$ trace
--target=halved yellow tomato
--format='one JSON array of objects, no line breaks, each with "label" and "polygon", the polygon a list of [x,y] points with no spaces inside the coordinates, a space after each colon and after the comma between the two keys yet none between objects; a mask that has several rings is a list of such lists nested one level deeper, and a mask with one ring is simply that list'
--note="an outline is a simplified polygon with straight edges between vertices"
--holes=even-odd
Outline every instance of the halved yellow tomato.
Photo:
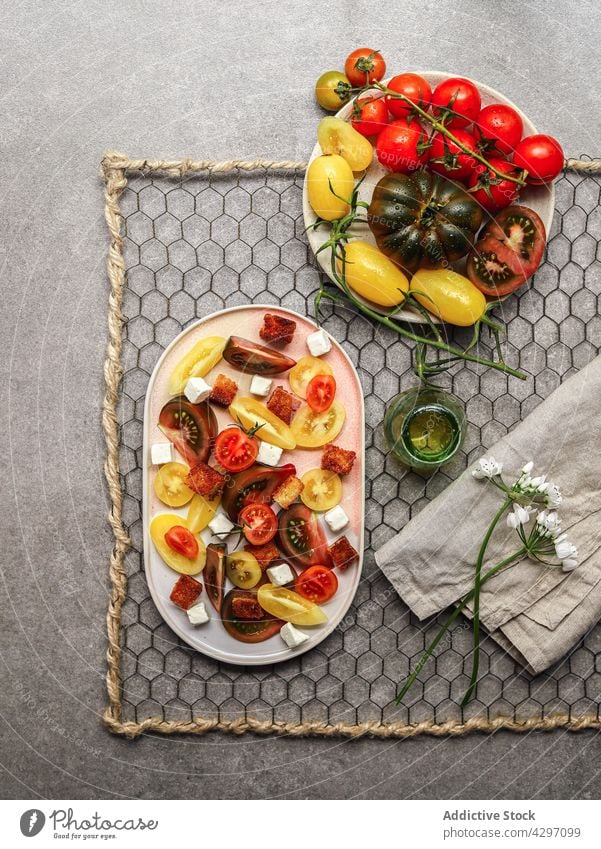
[{"label": "halved yellow tomato", "polygon": [[[389,307],[397,306],[403,302],[409,289],[409,280],[399,267],[376,247],[362,240],[355,240],[348,243],[345,248],[345,276],[349,287],[363,297],[379,305]],[[338,259],[337,264],[338,273],[342,272],[342,263]]]},{"label": "halved yellow tomato", "polygon": [[263,404],[254,398],[250,397],[241,397],[235,399],[228,409],[234,421],[241,423],[247,429],[253,428],[257,425],[261,425],[255,435],[261,440],[290,451],[296,447],[296,441],[289,426],[273,413]]},{"label": "halved yellow tomato", "polygon": [[198,533],[206,528],[208,524],[214,516],[221,499],[221,495],[211,501],[199,494],[195,494],[189,506],[186,522],[187,526],[192,533]]},{"label": "halved yellow tomato", "polygon": [[156,474],[154,481],[154,491],[158,498],[164,503],[171,507],[180,507],[185,505],[192,499],[194,492],[185,484],[185,479],[189,472],[189,468],[183,464],[175,462],[170,462],[160,467]]},{"label": "halved yellow tomato", "polygon": [[314,412],[307,404],[301,406],[293,419],[290,427],[297,446],[304,448],[315,448],[320,447],[330,442],[337,437],[343,426],[346,415],[344,407],[338,400],[334,400],[330,407],[325,411],[318,413]]},{"label": "halved yellow tomato", "polygon": [[305,177],[307,188],[309,203],[318,217],[327,221],[331,221],[343,218],[350,211],[350,206],[347,200],[351,198],[354,187],[354,177],[350,165],[339,154],[328,154],[316,157],[310,164]]},{"label": "halved yellow tomato", "polygon": [[227,557],[226,562],[226,573],[231,582],[237,587],[243,589],[250,589],[256,586],[262,578],[262,569],[254,555],[251,553],[243,550],[234,552]]},{"label": "halved yellow tomato", "polygon": [[211,336],[200,340],[192,348],[175,367],[170,377],[168,390],[171,395],[179,395],[184,391],[187,381],[192,377],[203,377],[220,361],[227,342],[225,338],[217,336]]},{"label": "halved yellow tomato", "polygon": [[340,502],[342,495],[342,481],[338,474],[332,471],[318,468],[307,471],[301,478],[304,488],[301,493],[301,499],[306,506],[313,510],[321,512],[331,509]]},{"label": "halved yellow tomato", "polygon": [[333,375],[332,367],[324,360],[320,358],[311,356],[304,356],[298,360],[296,364],[290,371],[288,376],[291,389],[297,395],[302,398],[306,398],[306,390],[309,382],[318,375]]},{"label": "halved yellow tomato", "polygon": [[322,608],[293,591],[283,587],[277,587],[271,584],[265,584],[258,588],[257,598],[261,607],[271,615],[296,625],[309,626],[322,624],[327,621],[327,617]]},{"label": "halved yellow tomato", "polygon": [[199,549],[196,557],[193,561],[169,547],[165,539],[165,534],[172,528],[176,526],[188,527],[185,519],[177,514],[159,514],[152,521],[150,525],[150,534],[155,547],[166,564],[175,571],[182,574],[193,575],[197,574],[203,570],[206,560],[206,546],[201,537],[195,536]]}]

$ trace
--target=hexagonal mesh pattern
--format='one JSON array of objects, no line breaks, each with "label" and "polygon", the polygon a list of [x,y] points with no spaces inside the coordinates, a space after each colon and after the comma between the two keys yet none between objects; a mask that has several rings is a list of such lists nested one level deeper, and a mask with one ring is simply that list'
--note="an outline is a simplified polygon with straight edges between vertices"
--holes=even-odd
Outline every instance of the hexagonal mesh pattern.
[{"label": "hexagonal mesh pattern", "polygon": [[[462,718],[457,702],[466,686],[472,632],[467,622],[457,627],[428,663],[404,707],[393,707],[395,690],[437,629],[439,619],[422,624],[415,620],[376,567],[372,553],[453,479],[471,460],[525,416],[565,378],[596,355],[601,344],[601,318],[598,314],[601,276],[596,241],[601,238],[600,184],[597,179],[566,173],[557,184],[557,213],[546,262],[537,273],[533,286],[504,302],[502,310],[507,326],[505,358],[529,374],[525,383],[476,366],[463,366],[453,373],[451,390],[465,401],[470,422],[464,452],[429,481],[400,467],[385,451],[380,427],[387,400],[412,383],[409,346],[395,335],[340,307],[326,307],[324,325],[341,342],[357,367],[366,393],[366,551],[364,576],[354,603],[342,624],[317,650],[272,668],[242,669],[215,662],[185,647],[161,620],[150,597],[143,570],[141,513],[143,406],[147,380],[164,347],[190,322],[223,307],[254,302],[280,304],[310,315],[319,279],[304,235],[301,208],[302,175],[231,174],[196,177],[175,181],[160,177],[133,176],[121,200],[126,229],[125,252],[128,280],[125,298],[124,384],[120,408],[121,440],[120,460],[125,494],[124,520],[134,544],[127,558],[129,589],[123,612],[123,717],[139,721],[150,716],[170,719],[251,717],[279,722],[314,720],[353,723],[366,721],[437,722]],[[601,650],[601,626],[597,626],[559,667],[533,679],[489,640],[484,643],[478,698],[462,716],[541,717],[562,711],[576,715],[598,711],[601,675],[595,653]]]}]

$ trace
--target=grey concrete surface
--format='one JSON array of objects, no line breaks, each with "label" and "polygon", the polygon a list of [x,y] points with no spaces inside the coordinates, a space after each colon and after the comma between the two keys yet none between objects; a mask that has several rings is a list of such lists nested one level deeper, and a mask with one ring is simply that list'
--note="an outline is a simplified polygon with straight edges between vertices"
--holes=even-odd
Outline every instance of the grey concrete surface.
[{"label": "grey concrete surface", "polygon": [[560,138],[568,154],[601,154],[601,117],[597,108],[601,76],[597,42],[598,16],[594,2],[511,2],[406,0],[381,5],[365,2],[231,2],[80,0],[25,0],[17,5],[3,1],[0,34],[0,156],[2,294],[0,382],[2,583],[0,587],[2,685],[0,689],[0,795],[5,798],[27,797],[260,798],[267,797],[452,798],[599,798],[599,735],[561,733],[381,742],[208,737],[179,739],[144,738],[133,744],[110,736],[102,727],[107,562],[110,549],[100,424],[107,288],[104,271],[106,240],[97,170],[103,149],[110,147],[145,156],[305,156],[312,145],[318,111],[312,100],[313,79],[324,69],[339,66],[349,49],[364,43],[383,50],[392,68],[436,68],[470,75],[506,92],[543,128]]}]

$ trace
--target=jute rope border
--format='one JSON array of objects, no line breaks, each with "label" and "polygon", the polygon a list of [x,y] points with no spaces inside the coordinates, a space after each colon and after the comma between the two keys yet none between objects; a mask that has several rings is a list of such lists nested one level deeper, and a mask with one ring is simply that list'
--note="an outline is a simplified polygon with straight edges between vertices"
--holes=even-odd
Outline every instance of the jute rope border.
[{"label": "jute rope border", "polygon": [[[491,720],[475,717],[464,722],[453,720],[438,724],[430,721],[414,724],[369,722],[354,724],[309,721],[301,723],[280,723],[249,718],[229,721],[197,717],[192,720],[165,720],[159,717],[152,717],[139,722],[123,721],[122,714],[121,645],[120,641],[121,613],[127,590],[127,578],[124,565],[126,553],[131,543],[124,526],[122,510],[123,498],[119,475],[119,435],[117,407],[123,369],[121,360],[123,319],[122,306],[126,282],[123,250],[122,217],[119,204],[120,197],[127,185],[127,175],[131,173],[156,174],[176,178],[199,172],[224,173],[261,170],[303,172],[307,162],[290,160],[230,160],[219,162],[211,160],[163,160],[131,159],[120,152],[108,151],[103,158],[101,175],[105,185],[105,216],[110,236],[107,269],[110,286],[108,322],[109,339],[104,367],[105,389],[102,417],[107,453],[104,469],[111,501],[108,517],[115,539],[110,559],[110,595],[107,616],[107,687],[109,702],[102,719],[111,732],[133,739],[147,732],[166,734],[204,734],[212,730],[238,735],[251,731],[261,735],[276,734],[296,737],[409,738],[425,734],[436,737],[460,736],[473,732],[489,733],[502,729],[520,733],[533,731],[601,729],[601,720],[595,715],[573,717],[564,713],[547,717],[518,720],[506,716]],[[601,160],[567,159],[564,169],[591,174],[601,173]]]}]

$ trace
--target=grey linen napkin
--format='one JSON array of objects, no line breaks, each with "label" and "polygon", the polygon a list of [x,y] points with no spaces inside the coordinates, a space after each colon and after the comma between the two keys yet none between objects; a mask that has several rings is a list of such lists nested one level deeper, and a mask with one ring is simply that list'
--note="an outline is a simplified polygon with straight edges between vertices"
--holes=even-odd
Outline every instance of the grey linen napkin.
[{"label": "grey linen napkin", "polygon": [[[564,501],[558,511],[570,540],[579,550],[579,566],[570,574],[524,559],[500,572],[481,588],[481,622],[499,644],[530,671],[536,674],[560,660],[601,617],[601,356],[597,358],[577,374],[569,378],[512,431],[481,456],[490,455],[503,464],[504,479],[512,484],[527,461],[534,460],[533,475],[545,474],[560,487]],[[470,472],[474,464],[376,553],[376,561],[397,592],[419,619],[429,617],[457,602],[473,586],[474,566],[484,533],[502,501],[502,495],[490,482],[475,480]],[[502,521],[493,535],[487,554],[484,572],[520,546],[517,534]]]}]

